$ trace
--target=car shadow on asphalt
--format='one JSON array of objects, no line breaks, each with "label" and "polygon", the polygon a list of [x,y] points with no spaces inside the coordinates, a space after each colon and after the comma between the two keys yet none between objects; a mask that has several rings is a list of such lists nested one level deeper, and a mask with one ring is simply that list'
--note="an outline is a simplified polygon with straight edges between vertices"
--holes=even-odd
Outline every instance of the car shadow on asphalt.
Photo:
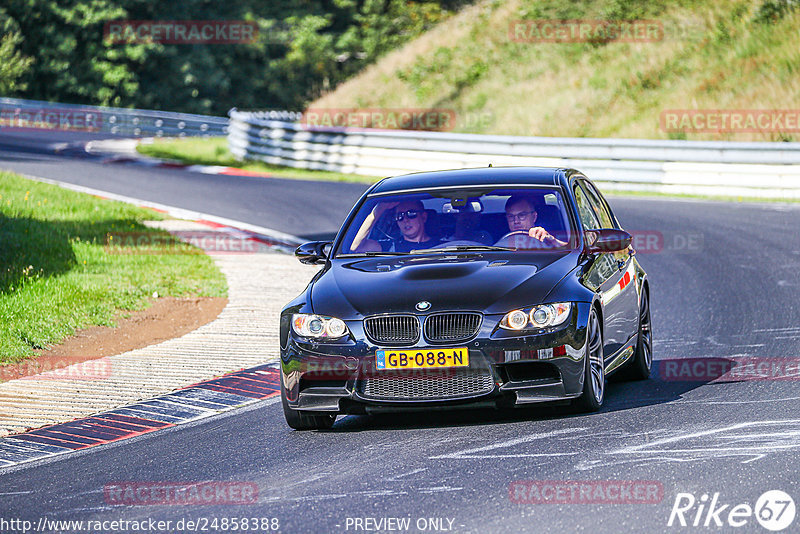
[{"label": "car shadow on asphalt", "polygon": [[[567,403],[555,404],[538,404],[527,407],[502,409],[488,408],[466,408],[443,410],[419,411],[407,413],[387,413],[347,416],[338,420],[332,429],[324,432],[352,432],[382,430],[405,430],[429,428],[477,426],[571,418],[580,418],[669,403],[680,400],[683,395],[712,381],[714,377],[683,377],[679,380],[666,377],[655,369],[652,377],[647,380],[624,382],[608,381],[606,388],[606,398],[602,409],[593,413],[578,413]],[[663,369],[663,360],[657,363]]]}]

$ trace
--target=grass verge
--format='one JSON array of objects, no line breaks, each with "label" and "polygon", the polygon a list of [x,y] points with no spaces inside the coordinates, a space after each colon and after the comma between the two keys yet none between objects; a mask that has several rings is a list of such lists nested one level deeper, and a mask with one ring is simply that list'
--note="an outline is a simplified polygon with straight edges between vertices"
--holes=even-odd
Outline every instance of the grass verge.
[{"label": "grass verge", "polygon": [[244,162],[237,160],[228,150],[226,137],[209,137],[207,138],[176,138],[154,139],[153,144],[141,144],[136,148],[141,154],[152,157],[179,161],[183,163],[195,165],[214,165],[234,167],[248,171],[266,173],[279,178],[366,183],[373,183],[381,178],[326,171],[298,169],[291,167],[272,165],[266,163],[250,161]]},{"label": "grass verge", "polygon": [[[144,226],[143,221],[164,219],[157,212],[32,181],[12,173],[0,171],[0,336],[0,364],[13,363],[32,356],[34,351],[58,342],[79,329],[95,325],[113,326],[114,315],[121,310],[139,310],[148,306],[148,299],[154,296],[226,296],[226,281],[211,259],[189,245],[179,244],[166,232]],[[145,236],[149,247],[145,254],[106,247],[107,236],[130,233]]]}]

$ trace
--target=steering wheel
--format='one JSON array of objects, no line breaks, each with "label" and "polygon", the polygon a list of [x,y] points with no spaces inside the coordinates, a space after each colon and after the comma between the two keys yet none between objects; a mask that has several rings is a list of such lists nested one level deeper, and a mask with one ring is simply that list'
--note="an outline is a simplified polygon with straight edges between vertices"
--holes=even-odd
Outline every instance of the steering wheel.
[{"label": "steering wheel", "polygon": [[544,242],[530,236],[527,231],[512,231],[501,237],[495,244],[496,246],[519,249],[539,249],[547,246]]}]

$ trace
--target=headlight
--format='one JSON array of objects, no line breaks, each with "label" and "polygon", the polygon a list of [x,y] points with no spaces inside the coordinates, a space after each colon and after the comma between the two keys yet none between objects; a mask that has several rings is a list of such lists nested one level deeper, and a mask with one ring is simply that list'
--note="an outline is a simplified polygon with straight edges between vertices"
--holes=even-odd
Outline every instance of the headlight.
[{"label": "headlight", "polygon": [[500,327],[508,330],[517,331],[529,328],[543,329],[564,323],[569,317],[571,309],[571,303],[554,303],[535,306],[533,308],[522,310],[514,310],[506,314],[500,322]]},{"label": "headlight", "polygon": [[341,319],[313,314],[294,314],[292,318],[292,325],[293,331],[298,335],[318,339],[326,339],[331,340],[340,338],[349,333],[346,324]]},{"label": "headlight", "polygon": [[523,330],[528,324],[528,314],[521,310],[515,310],[505,315],[502,320],[500,326],[510,330]]}]

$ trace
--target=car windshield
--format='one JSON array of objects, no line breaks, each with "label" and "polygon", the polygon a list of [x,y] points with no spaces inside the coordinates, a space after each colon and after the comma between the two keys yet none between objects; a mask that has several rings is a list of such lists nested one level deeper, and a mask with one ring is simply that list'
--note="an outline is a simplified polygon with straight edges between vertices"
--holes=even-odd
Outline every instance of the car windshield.
[{"label": "car windshield", "polygon": [[530,187],[493,189],[483,187],[408,193],[382,194],[367,198],[344,231],[344,237],[334,256],[412,254],[416,253],[459,252],[500,250],[514,252],[565,250],[575,248],[575,241],[563,194],[559,188]]}]

